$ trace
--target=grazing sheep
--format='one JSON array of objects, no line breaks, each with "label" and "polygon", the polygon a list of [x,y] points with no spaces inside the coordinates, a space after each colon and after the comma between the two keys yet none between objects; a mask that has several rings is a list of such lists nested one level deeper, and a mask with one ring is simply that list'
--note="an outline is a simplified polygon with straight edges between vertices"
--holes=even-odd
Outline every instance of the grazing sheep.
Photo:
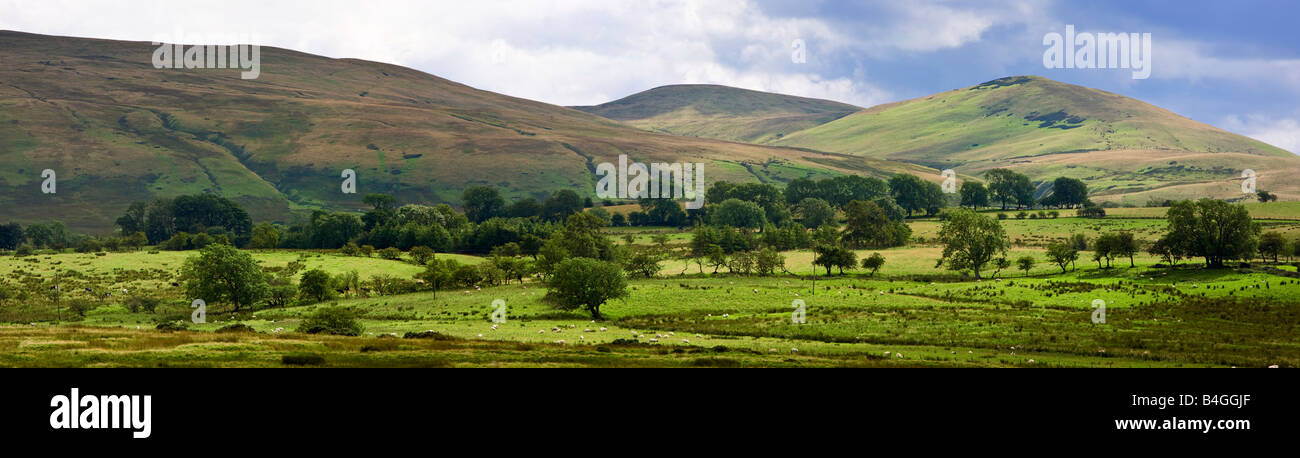
[{"label": "grazing sheep", "polygon": [[689,343],[689,340],[687,339],[682,339],[682,342],[685,343]]},{"label": "grazing sheep", "polygon": [[608,328],[603,327],[599,328],[599,330],[600,332],[604,332],[608,330],[606,329]]},{"label": "grazing sheep", "polygon": [[658,341],[658,339],[649,339],[649,342],[652,343],[657,343]]},{"label": "grazing sheep", "polygon": [[797,353],[800,351],[796,348],[794,348],[792,347],[790,351],[793,353]]},{"label": "grazing sheep", "polygon": [[1027,363],[1031,364],[1034,364],[1035,362],[1035,360],[1031,359],[1027,361],[1029,362]]},{"label": "grazing sheep", "polygon": [[563,344],[566,342],[562,339],[558,340],[556,340],[555,343],[559,344]]},{"label": "grazing sheep", "polygon": [[1268,368],[1273,369],[1279,368],[1279,365],[1276,364],[1268,366]]}]

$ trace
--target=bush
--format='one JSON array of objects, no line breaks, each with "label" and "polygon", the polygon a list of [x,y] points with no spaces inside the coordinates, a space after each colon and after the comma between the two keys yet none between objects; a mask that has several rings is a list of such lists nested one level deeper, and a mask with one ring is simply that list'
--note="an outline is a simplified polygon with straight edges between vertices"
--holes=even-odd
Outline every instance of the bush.
[{"label": "bush", "polygon": [[398,260],[402,257],[402,253],[399,249],[392,247],[381,249],[378,253],[381,258],[388,260]]},{"label": "bush", "polygon": [[249,333],[256,332],[252,327],[245,324],[239,323],[235,323],[224,326],[220,328],[215,332],[220,333],[237,333],[244,332]]},{"label": "bush", "polygon": [[997,219],[1001,220],[1005,220],[1008,218],[1007,214],[1003,213],[998,213],[997,215]]},{"label": "bush", "polygon": [[348,309],[340,307],[321,307],[306,317],[299,326],[297,331],[312,334],[326,333],[335,335],[352,336],[357,336],[362,333],[363,327],[358,321],[355,313]]},{"label": "bush", "polygon": [[430,331],[414,332],[408,332],[404,334],[403,338],[410,339],[433,339],[439,341],[457,340],[455,337],[439,333],[439,332],[428,330]]},{"label": "bush", "polygon": [[288,354],[282,356],[282,363],[288,365],[321,365],[325,361],[323,356],[316,354]]},{"label": "bush", "polygon": [[164,332],[183,331],[188,330],[188,326],[182,322],[167,321],[169,322],[164,322],[157,325],[156,329]]}]

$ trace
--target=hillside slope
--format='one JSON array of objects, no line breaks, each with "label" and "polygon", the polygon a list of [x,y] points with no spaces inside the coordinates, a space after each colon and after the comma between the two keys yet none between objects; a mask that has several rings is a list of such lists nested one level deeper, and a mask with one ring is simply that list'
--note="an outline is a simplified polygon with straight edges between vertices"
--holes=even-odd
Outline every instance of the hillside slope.
[{"label": "hillside slope", "polygon": [[[362,208],[361,196],[372,191],[396,194],[403,202],[457,203],[464,187],[480,184],[499,186],[508,197],[541,196],[562,188],[594,195],[594,163],[616,162],[620,153],[642,162],[704,162],[706,181],[786,181],[798,177],[857,173],[882,176],[898,171],[935,174],[924,167],[867,158],[651,133],[576,110],[484,91],[407,68],[352,59],[334,59],[270,47],[261,48],[261,77],[242,81],[238,69],[154,69],[150,61],[155,47],[148,43],[45,36],[14,32],[0,32],[0,173],[0,220],[34,221],[63,220],[74,230],[107,230],[131,201],[208,191],[238,200],[259,220],[289,221],[293,214],[316,208]],[[59,190],[51,196],[40,192],[41,170],[56,170]],[[341,193],[342,169],[354,169],[358,175],[358,194]]]},{"label": "hillside slope", "polygon": [[601,105],[572,107],[583,111],[652,131],[688,136],[757,143],[778,139],[787,134],[826,123],[861,110],[859,107],[838,102],[763,92],[716,85],[671,85],[652,89]]},{"label": "hillside slope", "polygon": [[1277,192],[1287,199],[1300,198],[1300,182],[1292,179],[1300,170],[1300,157],[1279,148],[1179,116],[1161,108],[1120,95],[1032,76],[1017,76],[901,102],[873,107],[822,125],[784,136],[770,144],[801,147],[885,159],[900,160],[942,169],[953,168],[962,174],[977,175],[991,168],[1006,167],[1018,170],[1037,180],[1049,180],[1057,176],[1072,176],[1088,182],[1096,200],[1124,200],[1141,205],[1149,199],[1204,197],[1241,198],[1241,172],[1250,168],[1258,174],[1258,188]]}]

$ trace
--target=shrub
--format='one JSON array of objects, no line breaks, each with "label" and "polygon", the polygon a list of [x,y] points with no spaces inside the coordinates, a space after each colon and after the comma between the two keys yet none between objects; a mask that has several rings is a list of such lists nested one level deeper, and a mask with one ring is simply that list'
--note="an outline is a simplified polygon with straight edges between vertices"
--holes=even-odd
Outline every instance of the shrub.
[{"label": "shrub", "polygon": [[220,328],[215,332],[220,333],[234,333],[245,332],[249,333],[256,332],[252,327],[245,324],[239,323],[233,323]]},{"label": "shrub", "polygon": [[358,321],[355,313],[348,309],[340,307],[321,307],[306,317],[298,327],[298,332],[313,334],[323,333],[347,336],[357,336],[362,333],[363,327]]},{"label": "shrub", "polygon": [[410,339],[432,339],[442,341],[456,340],[455,337],[439,333],[439,332],[428,330],[429,331],[413,332],[408,332],[404,334],[403,338]]},{"label": "shrub", "polygon": [[1003,213],[998,213],[997,215],[997,219],[1001,220],[1005,220],[1008,218],[1007,214]]},{"label": "shrub", "polygon": [[164,322],[157,325],[156,329],[164,332],[183,331],[188,330],[188,326],[182,322],[168,321],[169,322]]},{"label": "shrub", "polygon": [[396,260],[401,259],[402,253],[399,249],[392,247],[381,249],[378,253],[381,258],[388,260]]}]

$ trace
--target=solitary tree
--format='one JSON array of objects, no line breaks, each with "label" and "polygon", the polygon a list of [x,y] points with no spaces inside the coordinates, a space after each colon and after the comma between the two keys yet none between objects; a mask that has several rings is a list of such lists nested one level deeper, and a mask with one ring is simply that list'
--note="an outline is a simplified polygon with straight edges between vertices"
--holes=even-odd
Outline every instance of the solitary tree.
[{"label": "solitary tree", "polygon": [[1032,270],[1034,266],[1036,261],[1033,257],[1029,255],[1021,256],[1017,261],[1017,265],[1020,270],[1024,271],[1026,276],[1028,276],[1030,270]]},{"label": "solitary tree", "polygon": [[331,279],[328,273],[319,269],[314,269],[304,272],[299,284],[299,292],[300,296],[311,299],[317,302],[324,301],[332,296],[331,285]]},{"label": "solitary tree", "polygon": [[1049,260],[1056,264],[1062,269],[1062,273],[1066,272],[1066,266],[1074,263],[1078,259],[1079,255],[1078,250],[1067,243],[1050,243],[1047,249],[1047,256]]},{"label": "solitary tree", "polygon": [[947,269],[960,271],[969,269],[973,271],[975,278],[981,278],[981,271],[989,262],[998,257],[1004,257],[1009,244],[1003,229],[997,220],[985,217],[967,209],[957,209],[948,214],[948,219],[942,225],[938,235],[939,242],[944,246],[942,256],[937,265],[947,265]]},{"label": "solitary tree", "polygon": [[593,319],[603,320],[599,310],[600,306],[612,299],[623,298],[629,295],[625,274],[619,266],[613,263],[587,258],[572,258],[559,263],[548,283],[558,308],[565,310],[584,309],[590,312]]},{"label": "solitary tree", "polygon": [[885,258],[879,253],[873,253],[872,255],[862,260],[862,267],[870,271],[870,275],[872,276],[885,264]]},{"label": "solitary tree", "polygon": [[197,256],[188,258],[182,268],[181,277],[184,281],[187,294],[194,299],[202,299],[208,302],[226,301],[232,303],[238,312],[242,307],[249,306],[264,298],[268,292],[268,285],[266,275],[249,253],[244,252],[225,244],[212,244],[203,248]]}]

